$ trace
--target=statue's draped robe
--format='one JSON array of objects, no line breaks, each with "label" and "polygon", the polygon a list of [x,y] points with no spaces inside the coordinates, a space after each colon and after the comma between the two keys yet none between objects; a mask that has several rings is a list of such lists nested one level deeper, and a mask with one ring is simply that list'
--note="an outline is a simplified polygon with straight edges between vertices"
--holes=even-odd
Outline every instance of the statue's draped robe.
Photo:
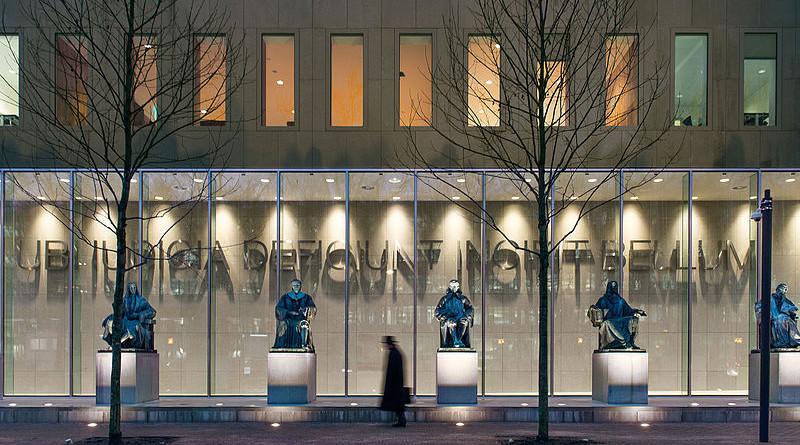
[{"label": "statue's draped robe", "polygon": [[[771,296],[771,332],[770,339],[772,348],[795,348],[800,346],[800,332],[794,317],[798,309],[794,303],[786,297],[773,293]],[[756,302],[756,312],[760,313],[760,302]]]},{"label": "statue's draped robe", "polygon": [[[145,298],[138,294],[134,294],[128,293],[123,299],[123,317],[121,325],[123,342],[122,347],[126,348],[145,349],[149,349],[151,332],[143,325],[143,321],[153,319],[156,315],[156,311]],[[105,330],[102,338],[110,345],[111,343],[111,325],[108,323],[113,323],[113,313],[103,321],[102,326]]]},{"label": "statue's draped robe", "polygon": [[449,289],[447,294],[441,298],[435,310],[435,316],[440,322],[441,335],[440,336],[440,347],[445,348],[449,348],[458,345],[467,348],[471,348],[469,328],[472,323],[474,312],[473,306],[468,298],[459,290],[455,292]]},{"label": "statue's draped robe", "polygon": [[606,294],[598,300],[595,306],[603,310],[604,315],[602,324],[600,326],[600,349],[625,349],[635,347],[634,341],[638,326],[638,318],[634,315],[638,312],[630,306],[620,295],[609,290],[607,290]]},{"label": "statue's draped robe", "polygon": [[[273,348],[277,349],[284,348],[307,348],[313,351],[313,344],[309,322],[316,313],[316,307],[311,296],[302,292],[297,293],[291,291],[282,296],[276,306],[275,311],[276,317],[278,322],[275,342]],[[305,345],[303,341],[303,333],[304,329],[307,336]]]}]

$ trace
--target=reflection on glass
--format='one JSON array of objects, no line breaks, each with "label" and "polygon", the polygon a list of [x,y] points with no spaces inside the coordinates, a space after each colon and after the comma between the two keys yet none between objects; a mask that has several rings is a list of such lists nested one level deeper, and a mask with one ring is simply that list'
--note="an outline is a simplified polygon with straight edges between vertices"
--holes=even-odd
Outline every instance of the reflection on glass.
[{"label": "reflection on glass", "polygon": [[133,106],[135,111],[134,122],[135,125],[143,125],[154,122],[157,118],[157,106],[155,96],[157,93],[158,83],[157,85],[158,75],[156,61],[156,46],[155,38],[151,36],[136,36],[133,43],[134,51],[134,65],[135,69],[134,76],[134,102]]},{"label": "reflection on glass", "polygon": [[212,224],[213,266],[211,278],[212,318],[212,394],[264,394],[267,387],[267,354],[274,332],[274,314],[275,276],[270,274],[270,254],[275,249],[277,175],[273,173],[244,173],[228,172],[214,177],[211,219]]},{"label": "reflection on glass", "polygon": [[632,306],[645,310],[648,316],[640,321],[637,345],[649,352],[649,390],[651,394],[685,394],[687,390],[688,346],[688,232],[688,174],[681,172],[663,172],[654,177],[649,173],[629,173],[624,178],[625,188],[632,190],[624,197],[623,226],[624,265],[622,269],[621,294]]},{"label": "reflection on glass", "polygon": [[[380,342],[383,335],[394,335],[405,358],[406,387],[410,385],[413,371],[414,292],[414,177],[407,174],[351,173],[349,181],[350,210],[349,215],[350,276],[348,318],[349,335],[348,390],[351,395],[377,395],[382,393],[386,351]],[[344,255],[342,251],[337,262],[339,280],[344,280]]]},{"label": "reflection on glass", "polygon": [[773,33],[745,33],[744,38],[744,83],[743,87],[744,95],[744,126],[776,126],[776,87],[777,65],[777,35]]},{"label": "reflection on glass", "polygon": [[499,126],[500,122],[500,44],[493,36],[479,35],[470,35],[468,39],[468,120],[469,126]]},{"label": "reflection on glass", "polygon": [[69,248],[70,244],[69,223],[70,181],[68,173],[6,173],[4,177],[5,184],[4,231],[5,242],[4,323],[5,329],[4,390],[7,395],[66,395],[69,390],[69,362],[70,324],[69,313],[70,293]]},{"label": "reflection on glass", "polygon": [[0,34],[0,126],[18,125],[19,109],[19,36],[15,35],[4,35]]},{"label": "reflection on glass", "polygon": [[363,125],[364,92],[364,55],[363,51],[364,41],[363,35],[331,35],[331,86],[331,126],[353,126],[357,127]]},{"label": "reflection on glass", "polygon": [[400,49],[399,58],[400,62],[399,83],[399,117],[401,126],[428,126],[431,122],[431,97],[432,85],[431,81],[432,65],[432,35],[406,35],[400,34]]},{"label": "reflection on glass", "polygon": [[86,85],[88,73],[87,47],[83,38],[72,35],[55,35],[56,56],[55,69],[55,82],[56,86],[55,103],[56,118],[59,123],[66,126],[83,125],[88,113],[88,101]]},{"label": "reflection on glass", "polygon": [[638,124],[638,35],[618,35],[607,37],[606,44],[606,125],[613,126],[630,126]]},{"label": "reflection on glass", "polygon": [[[617,281],[620,275],[618,178],[603,172],[577,172],[573,174],[562,174],[556,184],[556,199],[553,236],[553,242],[561,242],[553,257],[553,265],[555,286],[552,306],[553,316],[553,390],[555,394],[591,394],[591,368],[592,352],[598,348],[598,329],[593,326],[585,313],[604,294],[608,281]],[[621,294],[633,307],[640,307],[637,296]]]},{"label": "reflection on glass", "polygon": [[[471,346],[481,357],[482,287],[480,260],[481,240],[480,207],[482,199],[482,174],[441,174],[423,173],[418,178],[417,264],[417,394],[436,394],[436,353],[440,343],[440,324],[434,314],[439,299],[446,294],[450,280],[459,279],[462,293],[468,297],[474,308],[474,320],[470,332]],[[478,393],[483,392],[479,382]]]},{"label": "reflection on glass", "polygon": [[226,118],[226,38],[222,36],[195,36],[194,41],[194,112],[197,125],[204,126],[211,126],[224,125]]},{"label": "reflection on glass", "polygon": [[[220,269],[219,257],[209,244],[208,211],[208,181],[204,173],[146,173],[144,177],[143,203],[144,231],[144,253],[148,262],[143,267],[143,271],[153,270],[152,286],[148,287],[145,279],[140,290],[158,311],[158,322],[155,333],[155,345],[160,354],[160,393],[172,395],[194,395],[207,393],[208,268]],[[214,258],[209,259],[213,251]]]},{"label": "reflection on glass", "polygon": [[675,116],[674,121],[674,126],[703,126],[708,124],[707,113],[707,98],[708,76],[707,72],[708,56],[708,34],[680,34],[675,36],[674,83]]},{"label": "reflection on glass", "polygon": [[[358,288],[358,269],[353,261],[355,257],[350,257],[350,268],[346,267],[345,241],[346,215],[345,203],[346,189],[346,175],[342,173],[286,173],[281,175],[281,221],[280,271],[279,289],[270,293],[269,303],[270,313],[270,346],[274,343],[275,325],[274,308],[278,298],[290,290],[292,280],[296,278],[302,280],[302,291],[311,295],[317,309],[316,315],[311,322],[311,330],[317,358],[317,394],[344,395],[345,374],[342,370],[345,364],[345,297],[346,275],[350,274],[349,287],[352,301],[354,293]],[[275,265],[273,257],[269,263]],[[351,243],[351,253],[355,251]]]},{"label": "reflection on glass", "polygon": [[295,126],[295,108],[294,104],[295,92],[295,63],[294,59],[295,47],[294,35],[264,35],[262,39],[264,96],[264,126]]}]

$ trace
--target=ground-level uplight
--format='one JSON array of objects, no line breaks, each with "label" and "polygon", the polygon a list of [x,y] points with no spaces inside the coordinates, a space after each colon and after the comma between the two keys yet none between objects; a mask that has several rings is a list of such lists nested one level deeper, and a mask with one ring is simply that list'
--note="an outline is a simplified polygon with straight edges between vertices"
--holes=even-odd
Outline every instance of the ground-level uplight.
[{"label": "ground-level uplight", "polygon": [[93,422],[87,424],[88,427],[92,427],[92,428],[97,426],[97,423]]},{"label": "ground-level uplight", "polygon": [[641,423],[640,426],[645,428],[650,426],[650,424],[648,423]]},{"label": "ground-level uplight", "polygon": [[466,425],[462,422],[457,422],[455,425],[460,427]]},{"label": "ground-level uplight", "polygon": [[280,424],[276,422],[271,424],[272,427],[276,427],[276,428],[280,426]]}]

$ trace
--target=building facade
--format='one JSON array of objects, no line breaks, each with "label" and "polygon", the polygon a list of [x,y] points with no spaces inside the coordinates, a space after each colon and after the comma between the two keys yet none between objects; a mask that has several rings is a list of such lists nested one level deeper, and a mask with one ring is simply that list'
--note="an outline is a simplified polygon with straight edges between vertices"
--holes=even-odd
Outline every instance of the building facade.
[{"label": "building facade", "polygon": [[[384,365],[380,337],[395,335],[410,365],[407,383],[420,395],[435,394],[435,355],[439,333],[433,310],[451,278],[458,278],[477,310],[471,338],[479,353],[480,395],[535,395],[538,377],[538,294],[535,257],[514,250],[504,236],[476,217],[485,208],[512,241],[533,247],[538,240],[535,217],[510,176],[489,166],[464,171],[442,162],[444,183],[425,170],[399,169],[397,155],[407,143],[408,95],[429,87],[415,72],[445,51],[442,18],[462,2],[441,0],[415,1],[226,1],[242,32],[255,70],[247,77],[249,88],[227,99],[217,121],[245,121],[227,166],[196,170],[186,165],[142,171],[133,183],[134,215],[144,219],[129,231],[130,248],[157,254],[129,274],[158,312],[155,345],[161,354],[160,387],[163,395],[265,395],[267,354],[275,335],[274,304],[296,276],[319,308],[312,326],[318,359],[319,395],[379,395]],[[765,188],[775,196],[773,282],[799,286],[800,168],[800,117],[796,105],[800,88],[800,6],[792,1],[748,1],[637,0],[639,22],[655,24],[648,36],[658,55],[670,61],[670,83],[659,105],[677,117],[663,143],[683,144],[677,161],[666,170],[623,169],[592,198],[606,203],[576,223],[576,213],[562,212],[552,219],[552,239],[566,238],[551,258],[551,378],[553,394],[588,394],[591,390],[591,355],[598,339],[585,311],[602,295],[608,280],[619,280],[623,297],[649,314],[640,324],[639,345],[650,353],[650,394],[746,394],[749,351],[756,347],[754,305],[757,290],[758,228],[749,218]],[[3,395],[93,395],[95,352],[103,346],[99,324],[110,311],[115,258],[101,247],[115,243],[106,223],[89,217],[104,199],[81,169],[35,169],[24,155],[33,151],[15,136],[26,115],[14,106],[14,72],[25,69],[25,52],[7,26],[0,54],[7,90],[0,85],[0,135],[6,160],[2,173],[2,307]],[[576,191],[588,187],[608,173],[601,166],[570,176]],[[652,181],[619,199],[620,184],[652,177]],[[433,147],[445,146],[441,138],[422,126],[415,133]],[[27,30],[8,13],[18,34]],[[463,15],[465,34],[473,29]],[[200,192],[202,200],[186,202]]]}]

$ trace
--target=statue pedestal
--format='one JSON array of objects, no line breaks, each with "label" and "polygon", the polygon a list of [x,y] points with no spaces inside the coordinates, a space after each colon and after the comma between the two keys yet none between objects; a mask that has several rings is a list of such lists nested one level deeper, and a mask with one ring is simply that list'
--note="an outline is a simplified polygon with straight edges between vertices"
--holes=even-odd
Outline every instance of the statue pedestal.
[{"label": "statue pedestal", "polygon": [[[121,356],[120,393],[121,403],[127,405],[159,400],[159,356],[157,351],[148,351],[122,350]],[[110,405],[110,386],[112,362],[112,352],[108,350],[99,350],[96,355],[96,405]]]},{"label": "statue pedestal", "polygon": [[272,352],[268,353],[268,404],[304,404],[313,402],[316,398],[316,354],[308,352]]},{"label": "statue pedestal", "polygon": [[[800,350],[773,350],[770,354],[770,384],[769,401],[776,403],[788,403],[795,404],[800,403]],[[761,353],[755,351],[750,353],[749,360],[749,388],[748,395],[750,400],[760,400],[760,366]]]},{"label": "statue pedestal", "polygon": [[608,351],[594,351],[592,359],[592,399],[610,404],[648,404],[648,353],[643,350],[610,350]]},{"label": "statue pedestal", "polygon": [[437,404],[477,404],[478,364],[478,354],[474,349],[440,349],[437,353],[436,367],[437,385]]}]

